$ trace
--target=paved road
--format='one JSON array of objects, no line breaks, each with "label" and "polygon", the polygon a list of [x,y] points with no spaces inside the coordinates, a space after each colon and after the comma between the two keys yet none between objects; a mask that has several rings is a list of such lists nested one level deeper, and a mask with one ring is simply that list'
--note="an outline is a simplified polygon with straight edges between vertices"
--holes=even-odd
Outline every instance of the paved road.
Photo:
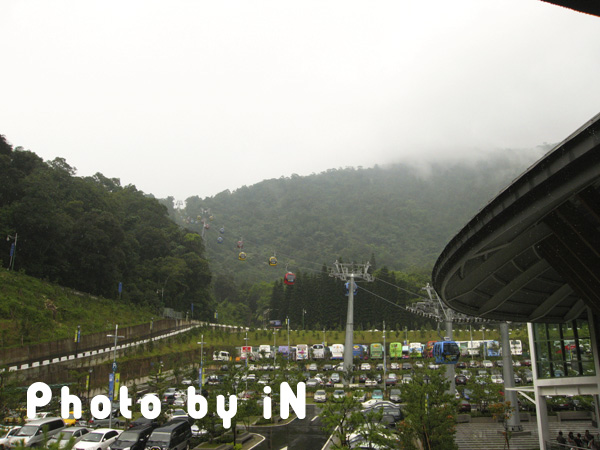
[{"label": "paved road", "polygon": [[254,427],[250,428],[250,432],[261,434],[266,439],[253,450],[296,450],[321,449],[326,442],[329,436],[324,433],[321,429],[322,425],[320,420],[317,416],[318,410],[314,405],[306,405],[306,419],[296,419],[289,424],[284,426],[260,427]]}]

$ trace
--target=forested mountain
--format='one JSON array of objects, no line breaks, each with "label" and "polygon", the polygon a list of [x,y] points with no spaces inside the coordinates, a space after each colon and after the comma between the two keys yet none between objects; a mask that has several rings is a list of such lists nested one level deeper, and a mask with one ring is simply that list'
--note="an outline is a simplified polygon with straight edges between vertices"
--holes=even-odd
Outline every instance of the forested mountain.
[{"label": "forested mountain", "polygon": [[4,137],[0,135],[0,237],[0,259],[5,269],[12,261],[14,270],[88,293],[125,302],[155,306],[157,310],[163,305],[184,311],[194,302],[198,317],[210,317],[210,288],[211,276],[200,236],[176,225],[169,217],[166,207],[132,186],[121,186],[118,179],[109,179],[98,173],[92,177],[77,177],[74,170],[61,157],[46,163],[34,153],[18,147],[14,150]]},{"label": "forested mountain", "polygon": [[[412,267],[431,267],[445,245],[473,215],[542,153],[538,148],[524,154],[509,152],[493,154],[474,162],[435,163],[419,168],[409,165],[398,165],[365,169],[338,169],[303,177],[295,175],[289,178],[271,179],[232,192],[226,191],[204,199],[196,197],[188,198],[184,209],[175,209],[170,198],[170,210],[179,223],[204,233],[208,255],[214,275],[242,281],[273,280],[282,277],[286,267],[292,271],[320,271],[322,264],[330,265],[337,259],[360,262],[370,261],[378,267],[386,266],[393,270],[406,270]],[[242,240],[247,258],[244,262],[239,261],[237,243]],[[279,265],[271,268],[267,262],[271,255],[278,257]],[[219,237],[223,237],[223,243],[216,242]]]},{"label": "forested mountain", "polygon": [[[176,208],[173,197],[164,201],[173,217],[181,224],[202,233],[213,273],[213,290],[222,321],[237,324],[265,323],[269,319],[290,319],[296,328],[303,321],[308,329],[343,328],[347,309],[343,283],[328,276],[335,260],[346,262],[370,262],[377,281],[361,284],[356,304],[354,323],[357,328],[381,327],[384,319],[392,327],[422,327],[428,325],[426,320],[406,313],[403,306],[426,294],[421,289],[430,279],[430,269],[445,245],[473,215],[541,155],[545,149],[540,148],[526,152],[505,151],[487,155],[475,161],[436,162],[418,167],[406,164],[364,169],[345,168],[312,175],[267,180],[232,192],[226,191],[209,198],[190,197],[186,201],[185,208]],[[281,280],[287,271],[295,272],[297,280],[294,286],[285,286]],[[267,262],[273,255],[279,263],[274,267]],[[237,257],[242,251],[247,255],[243,262]]]}]

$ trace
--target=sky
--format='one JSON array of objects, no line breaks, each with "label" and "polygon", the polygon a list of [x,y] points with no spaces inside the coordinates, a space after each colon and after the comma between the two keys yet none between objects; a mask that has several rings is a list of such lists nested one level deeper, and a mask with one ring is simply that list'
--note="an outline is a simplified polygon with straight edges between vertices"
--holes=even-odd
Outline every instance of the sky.
[{"label": "sky", "polygon": [[143,0],[0,0],[0,52],[3,69],[0,78],[0,131],[13,146],[22,146],[48,161],[61,156],[84,177],[98,172],[160,198],[208,197],[267,179],[323,172],[333,168],[381,165],[414,160],[472,159],[500,149],[531,149],[545,143],[560,142],[600,111],[600,19],[536,0],[329,1]]}]

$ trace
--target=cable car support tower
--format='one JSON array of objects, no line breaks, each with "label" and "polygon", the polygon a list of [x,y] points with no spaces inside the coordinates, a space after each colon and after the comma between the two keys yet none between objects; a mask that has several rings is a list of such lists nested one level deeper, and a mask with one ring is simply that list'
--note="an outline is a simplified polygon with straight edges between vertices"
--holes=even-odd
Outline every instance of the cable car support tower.
[{"label": "cable car support tower", "polygon": [[[519,432],[523,430],[520,420],[520,415],[518,409],[517,389],[515,388],[513,368],[510,347],[508,322],[502,322],[492,321],[478,317],[470,316],[457,312],[449,308],[445,308],[437,293],[432,286],[428,284],[422,289],[428,292],[429,301],[418,302],[413,306],[405,308],[410,312],[445,323],[445,336],[451,340],[453,339],[453,322],[468,323],[476,323],[499,324],[501,338],[501,342],[503,361],[503,373],[505,392],[505,401],[508,401],[515,409],[505,422],[504,426],[507,431],[515,432]],[[447,379],[450,383],[450,391],[454,396],[455,388],[455,364],[446,364],[446,375]]]},{"label": "cable car support tower", "polygon": [[329,276],[337,278],[348,283],[348,295],[347,318],[345,337],[343,366],[344,378],[344,384],[347,388],[350,382],[352,374],[353,356],[353,307],[355,286],[355,280],[363,280],[371,283],[375,278],[368,271],[371,263],[361,264],[346,264],[340,263],[336,260],[333,267],[330,271]]}]

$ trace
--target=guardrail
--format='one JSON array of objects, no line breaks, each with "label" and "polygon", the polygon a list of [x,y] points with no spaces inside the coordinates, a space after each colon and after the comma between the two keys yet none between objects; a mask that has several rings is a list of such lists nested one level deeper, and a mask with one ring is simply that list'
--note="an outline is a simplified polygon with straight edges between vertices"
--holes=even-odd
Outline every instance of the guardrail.
[{"label": "guardrail", "polygon": [[[12,372],[69,361],[87,357],[105,354],[115,351],[114,345],[108,344],[85,349],[77,352],[77,354],[72,353],[68,354],[54,354],[46,355],[42,358],[33,359],[9,365],[8,370]],[[154,333],[127,339],[122,339],[116,348],[117,351],[136,346],[148,343],[150,340],[155,341],[171,337],[198,327],[222,328],[232,331],[247,330],[247,327],[239,327],[228,325],[205,322],[198,322],[190,325],[184,325],[162,332]]]}]

